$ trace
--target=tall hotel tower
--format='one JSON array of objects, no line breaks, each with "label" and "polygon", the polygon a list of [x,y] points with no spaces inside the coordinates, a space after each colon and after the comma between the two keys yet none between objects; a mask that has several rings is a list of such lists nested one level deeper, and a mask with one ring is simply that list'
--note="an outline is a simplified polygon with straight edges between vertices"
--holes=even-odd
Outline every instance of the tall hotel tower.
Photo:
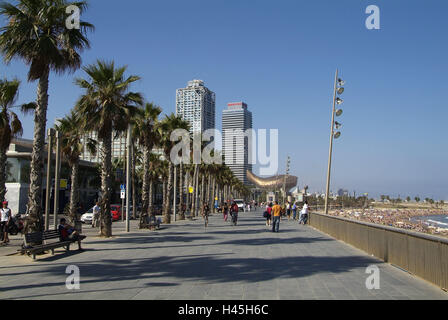
[{"label": "tall hotel tower", "polygon": [[215,128],[215,93],[211,91],[205,86],[203,80],[193,80],[188,82],[187,88],[178,89],[176,92],[176,115],[181,117],[184,120],[189,122],[191,126],[190,133],[201,133],[206,130]]},{"label": "tall hotel tower", "polygon": [[[248,184],[246,172],[248,170],[252,171],[252,164],[249,163],[249,152],[253,152],[250,149],[249,138],[240,133],[245,133],[247,129],[252,129],[252,113],[247,108],[247,104],[242,102],[238,103],[229,103],[227,109],[223,111],[222,119],[223,141],[223,152],[226,164],[232,171],[237,178],[246,185]],[[232,136],[228,136],[229,130],[241,130],[239,134],[235,134]],[[234,159],[228,159],[230,154]]]}]

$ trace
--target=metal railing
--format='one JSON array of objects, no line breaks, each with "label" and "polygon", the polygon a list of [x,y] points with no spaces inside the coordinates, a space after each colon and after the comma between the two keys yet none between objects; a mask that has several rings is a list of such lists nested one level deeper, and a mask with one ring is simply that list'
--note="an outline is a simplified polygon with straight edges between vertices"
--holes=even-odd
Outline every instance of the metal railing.
[{"label": "metal railing", "polygon": [[315,213],[310,214],[309,224],[313,227],[339,240],[343,241],[372,255],[384,261],[397,266],[444,289],[448,289],[448,239],[446,238],[380,225],[365,222],[355,221],[344,218]]}]

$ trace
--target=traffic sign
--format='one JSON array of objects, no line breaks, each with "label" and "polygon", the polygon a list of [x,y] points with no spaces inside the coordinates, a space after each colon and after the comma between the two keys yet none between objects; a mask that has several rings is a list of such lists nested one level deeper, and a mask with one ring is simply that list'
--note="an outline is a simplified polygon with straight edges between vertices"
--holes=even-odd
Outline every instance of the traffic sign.
[{"label": "traffic sign", "polygon": [[193,187],[189,187],[189,192],[191,195],[194,191],[194,188]]},{"label": "traffic sign", "polygon": [[126,193],[123,189],[121,192],[121,199],[125,199],[126,197]]},{"label": "traffic sign", "polygon": [[120,187],[121,190],[126,190],[126,185],[125,184],[121,184]]},{"label": "traffic sign", "polygon": [[61,179],[60,182],[60,189],[67,189],[68,184],[68,180],[66,179]]}]

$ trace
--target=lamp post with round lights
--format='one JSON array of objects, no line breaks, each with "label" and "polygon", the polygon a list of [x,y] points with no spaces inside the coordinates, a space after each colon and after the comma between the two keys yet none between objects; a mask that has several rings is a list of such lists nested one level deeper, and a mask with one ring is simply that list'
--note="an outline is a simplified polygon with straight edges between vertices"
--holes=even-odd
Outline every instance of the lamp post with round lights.
[{"label": "lamp post with round lights", "polygon": [[332,158],[333,140],[340,138],[341,134],[339,130],[343,125],[335,120],[335,117],[340,117],[343,113],[343,109],[336,109],[336,105],[340,106],[344,102],[339,96],[343,94],[345,90],[343,86],[345,85],[345,81],[344,81],[338,77],[338,70],[336,70],[335,80],[334,87],[334,94],[332,112],[331,128],[330,141],[329,153],[328,164],[327,179],[325,201],[325,214],[328,214],[328,207],[330,187],[330,181]]}]

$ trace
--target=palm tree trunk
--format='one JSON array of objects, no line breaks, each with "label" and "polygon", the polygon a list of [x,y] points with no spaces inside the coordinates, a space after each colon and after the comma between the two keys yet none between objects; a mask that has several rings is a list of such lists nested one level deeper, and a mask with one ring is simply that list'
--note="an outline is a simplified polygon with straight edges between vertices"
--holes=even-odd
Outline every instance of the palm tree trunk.
[{"label": "palm tree trunk", "polygon": [[7,192],[6,187],[6,181],[7,177],[6,170],[7,161],[7,157],[6,152],[7,154],[7,149],[2,148],[0,151],[0,203],[1,203],[6,200],[5,199],[6,193]]},{"label": "palm tree trunk", "polygon": [[154,191],[153,193],[154,185],[154,180],[151,178],[149,182],[149,186],[148,203],[148,216],[151,216],[153,212],[154,203],[153,198],[154,200]]},{"label": "palm tree trunk", "polygon": [[191,180],[191,184],[193,187],[193,193],[190,194],[191,198],[191,215],[194,216],[195,216],[195,198],[196,184],[195,186],[196,178],[196,165],[194,165],[193,175],[191,176],[192,182]]},{"label": "palm tree trunk", "polygon": [[200,209],[204,206],[205,202],[205,176],[203,172],[201,175],[201,182],[200,199]]},{"label": "palm tree trunk", "polygon": [[206,201],[211,209],[213,206],[212,207],[211,196],[211,175],[209,172],[207,186]]},{"label": "palm tree trunk", "polygon": [[73,163],[69,164],[71,165],[71,183],[70,204],[70,217],[71,221],[74,225],[77,220],[77,211],[79,204],[79,160]]},{"label": "palm tree trunk", "polygon": [[110,213],[111,209],[111,177],[112,166],[111,161],[112,137],[112,133],[106,134],[106,138],[102,139],[102,162],[101,185],[102,198],[101,205],[101,222],[100,235],[103,237],[112,237],[112,218]]},{"label": "palm tree trunk", "polygon": [[48,99],[49,75],[49,68],[48,65],[39,80],[37,90],[37,106],[34,112],[34,126],[33,146],[30,167],[30,184],[28,196],[28,217],[25,224],[25,233],[33,232],[42,230],[43,226],[42,221],[42,183],[44,160],[44,154],[45,136],[47,115]]},{"label": "palm tree trunk", "polygon": [[164,223],[169,224],[171,223],[171,194],[173,187],[173,163],[169,161],[168,179],[167,183],[166,198],[164,204]]},{"label": "palm tree trunk", "polygon": [[186,189],[186,211],[191,212],[191,207],[189,187],[190,187],[190,178],[191,178],[190,174],[190,170],[191,169],[187,168],[186,177],[186,183],[185,181]]},{"label": "palm tree trunk", "polygon": [[135,151],[134,144],[132,144],[131,147],[132,152],[131,153],[132,156],[131,161],[132,161],[131,164],[132,170],[131,168],[132,182],[132,203],[133,213],[132,213],[134,221],[136,219],[137,209],[137,201],[136,196],[137,198],[136,181],[135,156]]},{"label": "palm tree trunk", "polygon": [[184,190],[183,183],[183,164],[181,161],[179,172],[180,170],[179,177],[179,200],[179,206],[180,220],[185,220],[185,216],[183,210],[183,194]]},{"label": "palm tree trunk", "polygon": [[197,163],[195,166],[194,186],[194,215],[197,216],[198,216],[198,192],[199,192],[198,188],[199,184],[199,170]]},{"label": "palm tree trunk", "polygon": [[[212,203],[214,204],[216,197],[217,199],[216,186],[216,176],[213,176],[212,193]],[[213,212],[216,213],[216,210],[215,206],[213,206],[214,210]]]},{"label": "palm tree trunk", "polygon": [[142,210],[140,216],[140,228],[142,228],[142,226],[145,220],[144,219],[149,213],[150,192],[149,181],[150,167],[149,169],[150,155],[149,151],[145,146],[143,153],[143,173],[142,196]]}]

